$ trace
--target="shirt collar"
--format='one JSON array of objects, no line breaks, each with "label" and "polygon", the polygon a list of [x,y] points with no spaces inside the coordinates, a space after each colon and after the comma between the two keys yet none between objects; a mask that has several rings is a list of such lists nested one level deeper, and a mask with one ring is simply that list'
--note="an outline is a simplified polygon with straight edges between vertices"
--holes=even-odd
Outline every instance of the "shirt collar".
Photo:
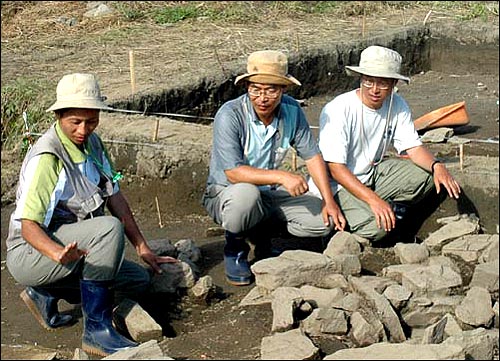
[{"label": "shirt collar", "polygon": [[[258,117],[256,113],[250,100],[249,94],[245,94],[245,99],[247,106],[247,108],[251,110],[250,113],[251,120],[255,123],[260,124],[262,124],[262,122]],[[277,114],[274,115],[273,120],[270,124],[275,124],[275,123],[280,116],[281,112],[282,103],[281,101],[279,107]]]},{"label": "shirt collar", "polygon": [[81,163],[85,161],[86,157],[84,153],[65,135],[60,126],[59,121],[56,121],[55,127],[56,133],[61,141],[61,142],[68,153],[73,163]]}]

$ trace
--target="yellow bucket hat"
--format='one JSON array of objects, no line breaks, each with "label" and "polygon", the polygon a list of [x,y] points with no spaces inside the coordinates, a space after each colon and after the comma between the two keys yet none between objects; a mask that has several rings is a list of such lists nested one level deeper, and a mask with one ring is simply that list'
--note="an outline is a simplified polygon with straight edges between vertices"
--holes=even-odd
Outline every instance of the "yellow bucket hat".
[{"label": "yellow bucket hat", "polygon": [[257,83],[277,85],[296,85],[300,86],[301,84],[297,79],[288,73],[288,60],[286,55],[280,51],[266,50],[251,53],[248,58],[247,65],[247,73],[238,76],[235,80],[235,84],[237,84],[244,80]]}]

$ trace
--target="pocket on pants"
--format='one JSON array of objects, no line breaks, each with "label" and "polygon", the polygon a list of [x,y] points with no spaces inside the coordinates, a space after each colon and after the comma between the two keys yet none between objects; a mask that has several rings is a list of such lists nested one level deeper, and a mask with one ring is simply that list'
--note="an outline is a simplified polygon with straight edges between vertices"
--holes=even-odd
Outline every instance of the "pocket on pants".
[{"label": "pocket on pants", "polygon": [[214,184],[207,186],[204,193],[203,198],[214,198],[218,196],[221,191],[225,189],[225,187],[220,185]]},{"label": "pocket on pants", "polygon": [[220,225],[221,223],[220,216],[219,203],[221,203],[217,201],[217,198],[220,194],[226,187],[220,185],[214,184],[216,185],[210,185],[206,188],[202,198],[202,203],[204,207],[208,213],[212,218],[214,222]]}]

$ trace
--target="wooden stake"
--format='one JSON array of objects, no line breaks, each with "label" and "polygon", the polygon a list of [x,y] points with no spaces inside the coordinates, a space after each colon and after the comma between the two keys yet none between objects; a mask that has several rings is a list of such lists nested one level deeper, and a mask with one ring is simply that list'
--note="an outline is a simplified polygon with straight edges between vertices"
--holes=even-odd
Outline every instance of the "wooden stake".
[{"label": "wooden stake", "polygon": [[159,124],[160,120],[158,119],[156,120],[155,129],[153,135],[153,142],[156,142],[158,140]]},{"label": "wooden stake", "polygon": [[134,95],[136,90],[135,68],[134,58],[134,54],[133,50],[129,50],[129,61],[130,73],[131,91],[132,95]]},{"label": "wooden stake", "polygon": [[365,23],[366,25],[365,16],[365,4],[363,1],[363,8],[362,25],[362,38],[366,37],[365,36]]},{"label": "wooden stake", "polygon": [[159,205],[158,199],[156,195],[155,197],[156,205],[159,221],[159,227],[162,228],[163,228],[163,226],[161,216]]},{"label": "wooden stake", "polygon": [[460,144],[459,147],[459,158],[460,170],[463,171],[464,157],[464,148],[463,144]]},{"label": "wooden stake", "polygon": [[425,26],[427,21],[429,18],[432,12],[432,10],[429,10],[429,11],[425,17],[423,21],[423,25]]},{"label": "wooden stake", "polygon": [[292,148],[292,170],[295,171],[297,170],[297,154],[295,150],[295,149]]},{"label": "wooden stake", "polygon": [[220,66],[223,74],[224,76],[225,78],[226,76],[226,70],[221,61],[218,54],[217,49],[218,48],[214,47],[214,51],[216,58],[216,59]]}]

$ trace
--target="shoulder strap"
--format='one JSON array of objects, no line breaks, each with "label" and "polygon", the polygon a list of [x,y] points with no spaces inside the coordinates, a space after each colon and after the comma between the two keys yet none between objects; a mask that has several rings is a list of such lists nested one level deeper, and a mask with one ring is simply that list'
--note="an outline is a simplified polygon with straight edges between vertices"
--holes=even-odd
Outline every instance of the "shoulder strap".
[{"label": "shoulder strap", "polygon": [[[87,215],[100,207],[103,203],[103,197],[111,195],[109,187],[107,185],[104,191],[92,183],[87,179],[73,162],[56,133],[53,125],[39,140],[32,148],[29,155],[30,159],[38,154],[47,153],[54,154],[62,162],[67,175],[68,180],[71,184],[75,192],[74,196],[67,201],[67,207],[73,211],[79,219],[84,219]],[[93,144],[97,145],[98,149],[102,149],[102,145],[96,135],[92,134],[88,139]]]}]

